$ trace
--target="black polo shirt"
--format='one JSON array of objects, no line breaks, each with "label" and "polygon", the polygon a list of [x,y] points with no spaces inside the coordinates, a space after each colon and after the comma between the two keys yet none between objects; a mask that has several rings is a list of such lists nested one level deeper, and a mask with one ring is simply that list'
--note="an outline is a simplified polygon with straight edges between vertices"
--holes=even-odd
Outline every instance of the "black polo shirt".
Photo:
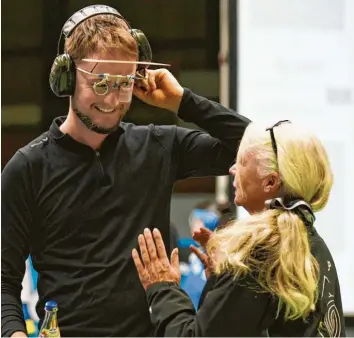
[{"label": "black polo shirt", "polygon": [[64,336],[144,336],[152,334],[153,330],[150,320],[146,298],[131,257],[131,249],[137,246],[137,238],[145,227],[160,228],[168,250],[170,206],[171,195],[175,180],[189,177],[226,174],[236,154],[236,149],[249,120],[222,106],[198,96],[185,89],[178,116],[184,120],[194,123],[207,132],[186,129],[175,126],[138,126],[123,122],[117,131],[106,138],[100,149],[95,150],[62,133],[59,128],[65,118],[56,118],[49,130],[16,153],[3,170],[2,179],[2,336],[7,336],[18,330],[25,330],[20,298],[21,284],[25,269],[25,259],[31,254],[34,266],[39,275],[38,282],[39,301],[37,305],[38,316],[43,319],[44,303],[50,299],[58,302],[58,319],[61,332]]}]

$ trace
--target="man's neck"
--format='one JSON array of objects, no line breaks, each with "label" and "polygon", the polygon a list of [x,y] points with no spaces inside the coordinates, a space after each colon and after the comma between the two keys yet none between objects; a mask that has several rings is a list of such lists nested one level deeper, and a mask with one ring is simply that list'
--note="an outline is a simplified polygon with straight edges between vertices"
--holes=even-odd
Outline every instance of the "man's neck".
[{"label": "man's neck", "polygon": [[66,119],[60,127],[60,129],[63,133],[68,134],[74,139],[78,142],[82,143],[90,147],[95,150],[100,148],[104,140],[108,135],[100,134],[94,132],[90,130],[76,117],[74,111],[70,110]]}]

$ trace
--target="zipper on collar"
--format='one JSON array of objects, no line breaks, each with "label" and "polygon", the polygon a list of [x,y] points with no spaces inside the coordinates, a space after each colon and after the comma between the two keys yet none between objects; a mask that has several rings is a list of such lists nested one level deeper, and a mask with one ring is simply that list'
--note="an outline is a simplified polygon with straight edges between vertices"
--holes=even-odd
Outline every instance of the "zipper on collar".
[{"label": "zipper on collar", "polygon": [[106,182],[106,180],[104,170],[101,159],[101,156],[99,150],[96,149],[95,152],[96,165],[99,179],[102,182]]}]

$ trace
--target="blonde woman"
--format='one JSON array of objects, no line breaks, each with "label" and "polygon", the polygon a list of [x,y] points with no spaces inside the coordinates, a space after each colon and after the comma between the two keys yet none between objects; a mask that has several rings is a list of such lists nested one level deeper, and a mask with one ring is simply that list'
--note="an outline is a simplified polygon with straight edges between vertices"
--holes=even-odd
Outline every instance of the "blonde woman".
[{"label": "blonde woman", "polygon": [[[206,245],[208,256],[198,255],[207,264],[211,274],[197,312],[194,311],[192,303],[186,294],[179,288],[178,251],[174,250],[169,261],[159,232],[156,228],[152,234],[148,229],[138,238],[140,253],[133,249],[133,257],[141,281],[146,291],[152,320],[156,327],[155,336],[345,336],[345,331],[339,284],[334,262],[327,246],[314,227],[315,214],[326,206],[332,186],[333,176],[325,149],[319,140],[311,133],[286,121],[280,121],[271,128],[250,124],[246,130],[238,150],[236,163],[229,171],[234,177],[235,203],[245,208],[250,214],[248,218],[234,222],[210,235]],[[200,231],[195,237],[205,237],[205,231]]]}]

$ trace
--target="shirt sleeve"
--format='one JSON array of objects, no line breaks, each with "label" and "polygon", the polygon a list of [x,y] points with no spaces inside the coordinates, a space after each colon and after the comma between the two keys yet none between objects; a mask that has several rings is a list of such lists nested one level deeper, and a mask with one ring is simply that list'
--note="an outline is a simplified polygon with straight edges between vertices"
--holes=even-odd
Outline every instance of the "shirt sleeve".
[{"label": "shirt sleeve", "polygon": [[2,327],[1,332],[1,336],[9,336],[16,331],[21,331],[26,332],[21,300],[22,281],[25,271],[25,262],[29,253],[29,226],[32,221],[31,211],[30,182],[28,175],[28,165],[25,157],[22,153],[17,152],[5,167],[2,173],[2,202],[1,251],[1,321]]},{"label": "shirt sleeve", "polygon": [[192,122],[203,130],[193,130],[177,127],[176,138],[176,156],[178,165],[177,174],[177,179],[182,179],[188,177],[193,177],[215,175],[226,175],[236,156],[236,151],[245,129],[250,122],[247,118],[217,103],[195,94],[185,87],[178,115],[182,119],[187,122]]},{"label": "shirt sleeve", "polygon": [[269,295],[264,293],[257,293],[246,287],[236,283],[230,275],[224,275],[219,277],[213,289],[208,292],[200,309],[196,313],[190,298],[175,284],[161,282],[153,285],[147,289],[147,297],[150,308],[152,323],[156,326],[155,336],[183,336],[190,337],[201,336],[205,337],[216,336],[261,336],[264,330],[263,323],[268,305],[269,301]]}]

